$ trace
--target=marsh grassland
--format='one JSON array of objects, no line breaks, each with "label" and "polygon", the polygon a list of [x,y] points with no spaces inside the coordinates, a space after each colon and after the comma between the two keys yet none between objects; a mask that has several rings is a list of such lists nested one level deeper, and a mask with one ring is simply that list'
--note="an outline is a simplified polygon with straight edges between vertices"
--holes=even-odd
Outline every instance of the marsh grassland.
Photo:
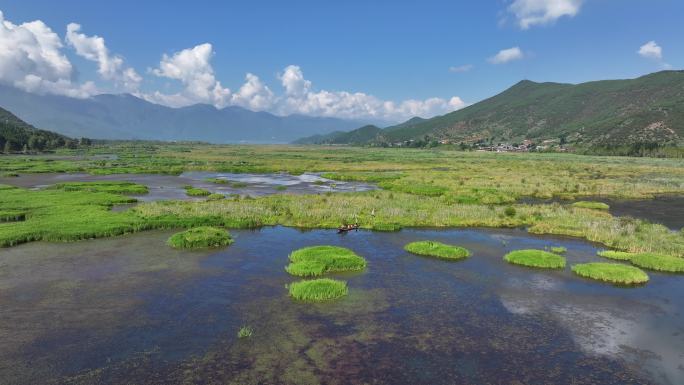
[{"label": "marsh grassland", "polygon": [[[567,154],[502,154],[431,150],[277,146],[220,146],[193,144],[120,143],[107,147],[93,147],[86,154],[68,151],[42,156],[0,156],[0,222],[0,377],[12,384],[36,383],[103,384],[138,383],[307,384],[372,383],[381,378],[392,384],[511,383],[523,378],[535,383],[682,383],[681,362],[684,268],[684,232],[646,219],[611,215],[612,206],[600,201],[684,196],[684,160],[596,157]],[[251,194],[262,173],[269,173],[268,195]],[[76,174],[106,175],[107,181],[69,181]],[[358,222],[360,231],[337,235],[337,227]],[[125,175],[137,175],[134,181],[117,180]],[[27,174],[33,183],[18,187]]]}]

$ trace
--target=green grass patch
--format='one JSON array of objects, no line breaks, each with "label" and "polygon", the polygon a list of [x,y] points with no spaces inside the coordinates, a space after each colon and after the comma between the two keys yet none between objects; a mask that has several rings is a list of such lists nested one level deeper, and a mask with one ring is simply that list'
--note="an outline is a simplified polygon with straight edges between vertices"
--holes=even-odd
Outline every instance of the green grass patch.
[{"label": "green grass patch", "polygon": [[207,196],[207,200],[212,201],[225,199],[225,195],[218,193],[213,193]]},{"label": "green grass patch", "polygon": [[646,269],[666,272],[679,273],[684,273],[684,258],[679,258],[670,256],[651,253],[639,253],[632,256],[630,260],[632,264]]},{"label": "green grass patch", "polygon": [[230,181],[226,179],[214,178],[208,178],[204,180],[207,182],[217,184],[226,184],[230,183]]},{"label": "green grass patch", "polygon": [[567,248],[560,246],[550,247],[551,252],[555,254],[562,254],[566,252],[567,252]]},{"label": "green grass patch", "polygon": [[26,216],[26,213],[21,211],[5,210],[0,210],[0,222],[12,222],[21,221],[25,220]]},{"label": "green grass patch", "polygon": [[274,190],[279,191],[283,191],[287,190],[287,186],[282,185],[280,185],[274,188],[276,189]]},{"label": "green grass patch", "polygon": [[573,207],[590,209],[603,210],[607,210],[610,208],[608,204],[602,202],[588,201],[577,201],[572,204]]},{"label": "green grass patch", "polygon": [[607,258],[615,260],[625,261],[629,261],[633,258],[632,257],[636,255],[636,253],[631,253],[622,251],[608,250],[598,251],[597,255]]},{"label": "green grass patch", "polygon": [[405,250],[414,254],[452,260],[459,260],[467,258],[470,254],[468,250],[462,247],[450,245],[438,242],[430,241],[416,241],[403,246]]},{"label": "green grass patch", "polygon": [[359,256],[349,249],[335,246],[313,246],[300,249],[293,252],[289,255],[290,264],[286,267],[286,271],[293,275],[303,277],[319,276],[326,273],[363,270],[367,264],[365,259]]},{"label": "green grass patch", "polygon": [[238,331],[237,335],[240,339],[252,337],[254,332],[254,330],[249,326],[242,326]]},{"label": "green grass patch", "polygon": [[336,299],[348,295],[348,288],[345,281],[336,280],[325,278],[319,278],[321,279],[305,280],[293,283],[288,286],[289,294],[294,299],[306,301],[323,301]]},{"label": "green grass patch", "polygon": [[648,275],[643,271],[637,267],[614,263],[586,263],[582,264],[577,264],[572,266],[572,271],[578,275],[587,278],[617,284],[630,285],[646,283],[649,279]]},{"label": "green grass patch", "polygon": [[210,248],[226,246],[232,244],[233,240],[230,234],[225,230],[220,228],[205,226],[193,228],[174,234],[167,240],[167,244],[172,247],[180,249]]},{"label": "green grass patch", "polygon": [[184,187],[188,196],[199,197],[205,196],[209,196],[212,194],[211,191],[205,189],[199,188],[194,187],[189,185],[184,186]]},{"label": "green grass patch", "polygon": [[244,188],[248,186],[248,183],[242,182],[233,182],[232,184],[231,182],[231,187],[234,188]]},{"label": "green grass patch", "polygon": [[564,257],[548,252],[541,250],[535,250],[531,249],[529,250],[517,250],[509,253],[504,256],[504,260],[510,263],[525,266],[539,268],[565,268],[566,261]]},{"label": "green grass patch", "polygon": [[149,191],[147,186],[138,183],[119,181],[99,181],[95,182],[69,182],[59,183],[49,187],[51,189],[58,189],[66,191],[77,191],[100,192],[116,194],[137,195],[147,194]]}]

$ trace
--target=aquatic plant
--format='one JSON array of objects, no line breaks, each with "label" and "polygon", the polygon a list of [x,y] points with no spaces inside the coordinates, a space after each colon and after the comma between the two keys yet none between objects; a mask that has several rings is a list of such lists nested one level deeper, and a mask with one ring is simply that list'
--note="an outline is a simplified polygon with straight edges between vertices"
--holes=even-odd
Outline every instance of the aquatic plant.
[{"label": "aquatic plant", "polygon": [[225,195],[218,193],[213,193],[207,196],[207,200],[220,200],[225,199]]},{"label": "aquatic plant", "polygon": [[639,253],[632,256],[630,260],[632,264],[646,269],[666,272],[679,273],[684,273],[684,258],[679,258],[651,253]]},{"label": "aquatic plant", "polygon": [[566,252],[567,252],[567,248],[560,246],[550,247],[551,252],[557,254],[562,254]]},{"label": "aquatic plant", "polygon": [[280,186],[276,186],[275,189],[277,191],[283,191],[287,190],[287,186],[283,185],[278,185]]},{"label": "aquatic plant", "polygon": [[248,186],[248,183],[244,182],[233,182],[232,184],[231,182],[231,187],[234,188],[243,188]]},{"label": "aquatic plant", "polygon": [[625,261],[629,261],[633,258],[632,257],[636,255],[636,253],[632,253],[620,251],[610,250],[603,250],[598,252],[597,251],[597,255],[607,258],[617,260]]},{"label": "aquatic plant", "polygon": [[507,262],[514,264],[538,268],[564,268],[566,263],[565,258],[561,256],[541,250],[528,249],[530,250],[519,250],[513,251],[505,255],[504,258]]},{"label": "aquatic plant", "polygon": [[206,178],[205,181],[210,183],[219,184],[226,184],[230,183],[230,181],[226,179],[218,178]]},{"label": "aquatic plant", "polygon": [[199,188],[194,187],[189,185],[183,186],[186,191],[187,196],[193,196],[197,197],[204,196],[209,196],[212,194],[211,191],[205,189]]},{"label": "aquatic plant", "polygon": [[172,247],[182,249],[205,248],[219,247],[229,245],[233,243],[233,239],[226,230],[214,227],[203,226],[193,228],[174,234],[167,240],[167,244]]},{"label": "aquatic plant", "polygon": [[462,247],[450,245],[433,241],[418,241],[416,242],[412,242],[404,246],[405,250],[414,254],[437,257],[439,258],[453,260],[458,260],[467,258],[470,254],[468,250]]},{"label": "aquatic plant", "polygon": [[616,284],[622,284],[626,285],[646,283],[649,279],[648,275],[639,268],[622,264],[614,263],[598,263],[592,263],[576,264],[571,267],[572,271],[576,274],[583,277]]},{"label": "aquatic plant", "polygon": [[119,194],[139,195],[146,194],[150,191],[147,186],[138,183],[119,181],[97,181],[93,182],[65,182],[56,184],[47,188],[52,189],[58,189],[66,191],[77,191],[100,192]]},{"label": "aquatic plant", "polygon": [[295,299],[306,301],[322,301],[336,299],[344,296],[348,294],[348,290],[347,283],[344,281],[325,278],[318,278],[320,279],[307,280],[291,283],[288,287],[289,295]]},{"label": "aquatic plant", "polygon": [[332,246],[312,246],[300,249],[293,252],[289,255],[290,264],[286,267],[286,271],[293,275],[303,277],[318,276],[323,274],[332,272],[355,271],[363,270],[367,264],[365,259],[357,255],[351,250],[342,247]]},{"label": "aquatic plant", "polygon": [[249,326],[242,326],[238,331],[237,335],[240,339],[244,338],[248,338],[253,336],[254,330]]},{"label": "aquatic plant", "polygon": [[582,208],[601,210],[607,210],[609,209],[609,205],[605,203],[601,202],[589,201],[577,201],[572,204],[573,207]]}]

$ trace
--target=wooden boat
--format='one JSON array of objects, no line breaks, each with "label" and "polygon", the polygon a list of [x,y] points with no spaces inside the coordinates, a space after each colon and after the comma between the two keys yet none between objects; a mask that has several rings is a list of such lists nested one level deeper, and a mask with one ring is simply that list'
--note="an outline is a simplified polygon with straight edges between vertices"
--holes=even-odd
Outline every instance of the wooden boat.
[{"label": "wooden boat", "polygon": [[345,233],[349,231],[353,230],[357,231],[359,227],[359,224],[352,224],[346,225],[347,224],[340,226],[338,229],[338,234],[341,233]]}]

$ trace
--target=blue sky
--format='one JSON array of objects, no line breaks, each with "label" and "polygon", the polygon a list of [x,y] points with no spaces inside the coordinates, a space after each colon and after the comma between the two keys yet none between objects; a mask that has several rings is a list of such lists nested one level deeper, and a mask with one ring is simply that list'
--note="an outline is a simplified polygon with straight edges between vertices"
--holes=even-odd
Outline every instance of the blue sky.
[{"label": "blue sky", "polygon": [[[520,80],[570,82],[633,77],[667,68],[680,69],[684,64],[684,0],[637,0],[393,1],[235,1],[225,2],[203,1],[14,1],[0,1],[5,23],[12,23],[14,32],[24,23],[39,20],[62,41],[56,52],[68,61],[71,70],[50,62],[33,64],[31,55],[4,57],[0,53],[0,69],[10,68],[0,81],[35,92],[60,93],[80,97],[102,92],[131,92],[150,101],[174,106],[205,102],[218,106],[235,105],[282,114],[294,113],[364,119],[401,120],[415,114],[427,116],[446,112],[496,94]],[[0,34],[0,45],[25,47],[31,41]],[[103,37],[107,57],[98,57],[93,35]],[[501,50],[507,50],[509,61],[492,59]],[[135,70],[134,82],[125,81],[124,70]],[[67,24],[79,23],[70,40],[67,34]],[[22,72],[17,68],[35,68],[36,74]],[[121,64],[111,65],[113,58],[121,59]],[[188,64],[187,57],[200,58]],[[105,61],[108,69],[98,72]],[[173,56],[186,50],[187,55]]]}]

